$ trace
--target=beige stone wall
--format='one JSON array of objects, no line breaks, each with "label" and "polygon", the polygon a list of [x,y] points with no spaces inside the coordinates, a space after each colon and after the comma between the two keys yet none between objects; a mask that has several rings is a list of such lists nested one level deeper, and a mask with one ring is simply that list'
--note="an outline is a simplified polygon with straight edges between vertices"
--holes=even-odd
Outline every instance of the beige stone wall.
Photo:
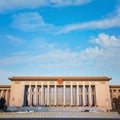
[{"label": "beige stone wall", "polygon": [[110,86],[110,88],[112,95],[112,100],[114,98],[118,98],[118,97],[120,94],[120,86],[116,88],[114,86],[111,88]]},{"label": "beige stone wall", "polygon": [[97,100],[97,104],[99,107],[111,109],[111,101],[110,97],[109,86],[108,82],[103,83],[105,82],[100,82],[100,84],[97,84],[96,87],[96,92]]},{"label": "beige stone wall", "polygon": [[[73,80],[72,84],[75,85],[95,85],[96,87],[95,86],[96,90],[96,103],[99,107],[108,108],[106,109],[111,109],[111,102],[110,97],[109,86],[108,82],[94,81],[75,82],[77,81],[74,82]],[[57,86],[57,82],[53,81],[45,81],[47,82],[43,81],[39,82],[35,81],[37,82],[33,81],[35,82],[29,81],[23,81],[25,82],[21,81],[23,82],[12,82],[11,89],[11,95],[10,106],[22,106],[24,97],[23,93],[24,89],[24,85],[42,85],[40,84],[47,85],[54,85],[56,84]],[[61,85],[70,85],[71,83],[71,81],[66,81]]]},{"label": "beige stone wall", "polygon": [[[85,78],[83,77],[77,77],[79,78],[74,77],[63,77],[64,78],[60,78],[63,80],[63,83],[60,85],[76,85],[78,88],[78,85],[83,85],[85,88],[85,85],[91,86],[95,86],[96,92],[96,104],[94,105],[97,105],[102,108],[111,109],[111,102],[110,95],[109,82],[108,78],[103,77],[103,78],[96,77],[94,80],[94,77],[90,77],[90,79],[89,80],[86,76]],[[35,88],[38,85],[58,85],[58,80],[59,78],[55,77],[57,78],[54,77],[49,79],[50,78],[44,79],[47,77],[43,77],[43,80],[41,77],[35,78],[37,77],[24,77],[26,78],[19,77],[21,78],[17,77],[13,77],[11,81],[11,85],[10,102],[10,106],[21,106],[23,105],[24,95],[24,86],[27,85],[29,86],[34,85]],[[117,95],[118,97],[118,94],[120,94],[118,91],[114,93],[116,97]],[[77,93],[77,97],[78,99],[78,95]],[[73,78],[74,78],[76,79],[74,80]],[[78,100],[77,103],[78,105]]]},{"label": "beige stone wall", "polygon": [[12,82],[11,87],[11,93],[10,102],[10,106],[22,106],[24,97],[22,96],[24,96],[23,93],[24,89],[24,85],[19,82],[20,83],[16,82]]},{"label": "beige stone wall", "polygon": [[0,98],[3,97],[5,97],[7,107],[8,106],[9,106],[10,97],[10,93],[11,87],[10,85],[0,85]]}]

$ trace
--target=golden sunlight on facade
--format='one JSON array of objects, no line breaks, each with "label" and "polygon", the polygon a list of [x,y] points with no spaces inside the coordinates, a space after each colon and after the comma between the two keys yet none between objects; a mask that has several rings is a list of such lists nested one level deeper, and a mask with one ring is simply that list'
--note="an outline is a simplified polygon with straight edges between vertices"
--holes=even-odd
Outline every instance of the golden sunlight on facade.
[{"label": "golden sunlight on facade", "polygon": [[9,85],[0,85],[0,97],[4,96],[6,100],[6,104],[9,106],[53,106],[68,107],[66,106],[75,107],[96,107],[103,108],[107,110],[117,109],[115,107],[114,98],[116,98],[117,99],[120,94],[120,85],[114,86],[116,85],[109,85],[109,81],[112,79],[108,77],[89,77],[69,76],[47,76],[35,77],[25,76],[27,77],[19,76],[15,76],[8,79],[11,80],[11,86]]}]

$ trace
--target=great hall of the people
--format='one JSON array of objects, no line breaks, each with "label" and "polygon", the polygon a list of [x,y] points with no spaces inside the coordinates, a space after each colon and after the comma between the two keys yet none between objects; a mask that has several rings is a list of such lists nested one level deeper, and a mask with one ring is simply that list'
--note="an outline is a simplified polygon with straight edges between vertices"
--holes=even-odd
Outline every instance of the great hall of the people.
[{"label": "great hall of the people", "polygon": [[96,77],[92,77],[70,76],[15,76],[8,79],[11,81],[11,85],[0,85],[0,97],[5,97],[7,106],[49,106],[74,107],[87,107],[85,106],[92,107],[97,107],[104,108],[108,110],[111,110],[114,106],[115,108],[113,99],[118,97],[120,94],[120,85],[109,85],[109,80],[110,82],[111,78],[103,76]]}]

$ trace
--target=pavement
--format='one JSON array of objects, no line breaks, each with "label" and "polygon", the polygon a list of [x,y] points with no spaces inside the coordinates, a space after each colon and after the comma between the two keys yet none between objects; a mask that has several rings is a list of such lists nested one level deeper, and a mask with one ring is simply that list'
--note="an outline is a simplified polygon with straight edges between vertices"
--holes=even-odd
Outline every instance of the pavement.
[{"label": "pavement", "polygon": [[[82,109],[78,107],[71,107],[73,108],[67,107],[62,108],[64,107],[31,107],[33,108],[29,107],[22,107],[24,108],[19,108],[19,110],[15,112],[16,111],[10,112],[0,112],[0,116],[1,120],[3,118],[7,118],[5,119],[10,118],[115,118],[120,119],[120,114],[119,116],[117,112],[106,112],[98,110],[95,109],[97,108],[90,108],[95,110],[97,111],[91,112],[80,112],[84,109]],[[13,110],[16,110],[16,108],[15,108],[8,108]]]}]

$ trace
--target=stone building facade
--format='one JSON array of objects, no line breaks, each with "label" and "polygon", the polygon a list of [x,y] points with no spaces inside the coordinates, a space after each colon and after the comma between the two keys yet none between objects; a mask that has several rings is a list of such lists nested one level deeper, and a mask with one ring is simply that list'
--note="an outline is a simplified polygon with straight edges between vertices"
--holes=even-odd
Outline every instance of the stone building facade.
[{"label": "stone building facade", "polygon": [[118,110],[118,104],[120,104],[120,85],[110,85],[110,93],[111,101],[111,105],[113,110]]},{"label": "stone building facade", "polygon": [[[11,80],[11,85],[0,85],[0,97],[4,96],[6,100],[6,104],[9,106],[54,106],[67,107],[65,106],[76,107],[87,107],[85,106],[92,107],[98,107],[103,108],[108,110],[112,109],[113,105],[113,99],[115,96],[118,97],[120,93],[120,85],[116,86],[109,85],[109,81],[112,79],[108,77],[100,77],[102,76],[96,77],[91,77],[71,76],[30,76],[14,76],[16,77],[12,77],[8,79]],[[111,91],[114,91],[115,88],[117,92],[113,95]]]},{"label": "stone building facade", "polygon": [[9,85],[0,85],[0,98],[3,97],[5,97],[7,107],[8,106],[10,105],[10,98],[11,86]]}]

